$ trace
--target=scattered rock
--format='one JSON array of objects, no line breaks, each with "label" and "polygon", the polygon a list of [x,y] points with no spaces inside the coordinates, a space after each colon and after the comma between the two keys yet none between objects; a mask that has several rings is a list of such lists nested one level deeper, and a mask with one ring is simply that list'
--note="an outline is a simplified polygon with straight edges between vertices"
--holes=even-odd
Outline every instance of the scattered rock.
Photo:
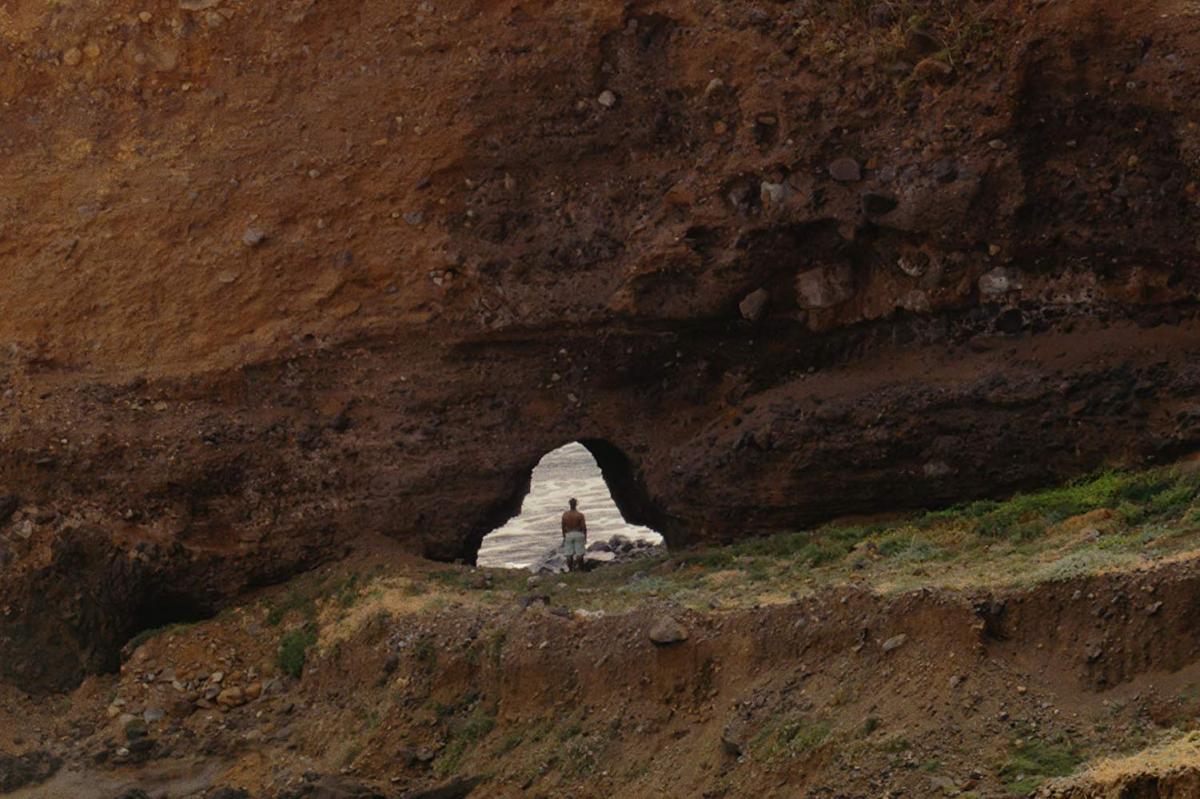
[{"label": "scattered rock", "polygon": [[1016,275],[1012,270],[1005,267],[997,267],[980,276],[978,280],[978,287],[981,295],[986,298],[996,297],[1020,288]]},{"label": "scattered rock", "polygon": [[62,57],[63,63],[68,66],[77,66],[83,61],[83,52],[78,48],[73,47],[64,52]]},{"label": "scattered rock", "polygon": [[952,66],[936,56],[924,59],[917,63],[912,72],[912,76],[915,80],[926,83],[943,83],[948,82],[954,77],[954,70]]},{"label": "scattered rock", "polygon": [[829,164],[828,171],[831,177],[835,180],[841,182],[856,182],[862,179],[861,165],[854,158],[844,157],[836,160]]},{"label": "scattered rock", "polygon": [[540,595],[532,595],[522,596],[517,599],[518,605],[523,611],[536,604],[541,604],[548,607],[550,603],[550,596],[542,594]]},{"label": "scattered rock", "polygon": [[247,791],[240,789],[225,787],[220,788],[206,798],[209,799],[249,799],[249,795]]},{"label": "scattered rock", "polygon": [[126,739],[130,742],[147,738],[149,734],[149,729],[147,723],[142,719],[135,718],[127,722],[124,727],[124,732]]},{"label": "scattered rock", "polygon": [[821,267],[799,273],[795,279],[797,299],[803,309],[815,309],[830,308],[845,302],[853,296],[853,273],[847,264],[833,267]]},{"label": "scattered rock", "polygon": [[668,646],[688,640],[688,632],[682,624],[672,617],[664,616],[654,623],[649,632],[649,639],[658,646]]},{"label": "scattered rock", "polygon": [[244,231],[242,239],[243,244],[249,248],[253,248],[262,244],[266,240],[266,235],[264,231],[255,227],[249,227]]},{"label": "scattered rock", "polygon": [[770,295],[765,289],[759,288],[746,296],[739,304],[739,310],[742,316],[747,320],[753,322],[758,321],[763,315],[768,304]]},{"label": "scattered rock", "polygon": [[244,690],[237,687],[232,687],[224,690],[219,693],[216,700],[219,705],[225,708],[233,708],[244,704],[247,700]]},{"label": "scattered rock", "polygon": [[1156,601],[1147,607],[1146,610],[1147,615],[1151,616],[1155,615],[1160,611],[1164,604],[1162,601]]},{"label": "scattered rock", "polygon": [[907,634],[900,634],[887,639],[882,645],[882,650],[885,652],[892,652],[905,644],[907,640]]},{"label": "scattered rock", "polygon": [[615,93],[605,88],[598,96],[597,101],[600,105],[606,108],[611,108],[616,104],[617,100]]},{"label": "scattered rock", "polygon": [[932,170],[933,176],[939,183],[950,183],[957,179],[958,175],[958,168],[954,160],[947,158],[943,158],[935,162]]},{"label": "scattered rock", "polygon": [[734,729],[733,725],[727,725],[723,730],[721,739],[722,745],[726,753],[734,757],[740,757],[744,751],[744,743]]},{"label": "scattered rock", "polygon": [[10,793],[26,786],[39,784],[46,781],[56,773],[61,765],[61,760],[47,752],[31,752],[20,755],[10,755],[0,751],[0,794]]},{"label": "scattered rock", "polygon": [[788,190],[785,183],[776,183],[767,181],[763,181],[760,185],[760,199],[765,207],[778,207],[785,201],[788,195]]}]

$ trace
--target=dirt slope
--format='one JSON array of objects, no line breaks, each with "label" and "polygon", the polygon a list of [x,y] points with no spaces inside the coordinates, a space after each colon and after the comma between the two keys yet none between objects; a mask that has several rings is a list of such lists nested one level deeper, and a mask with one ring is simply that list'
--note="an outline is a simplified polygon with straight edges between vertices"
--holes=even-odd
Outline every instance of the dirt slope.
[{"label": "dirt slope", "polygon": [[[1020,796],[1087,759],[1116,754],[1118,762],[1085,772],[1072,783],[1046,783],[1046,796],[1099,797],[1101,776],[1149,779],[1148,761],[1118,757],[1150,745],[1163,773],[1186,763],[1195,745],[1176,736],[1200,715],[1197,633],[1188,621],[1200,606],[1200,579],[1194,557],[1171,564],[1014,590],[960,592],[928,589],[887,597],[857,588],[836,589],[790,605],[698,613],[655,598],[633,612],[606,614],[570,609],[596,589],[585,579],[535,588],[553,595],[548,603],[512,591],[508,576],[448,571],[358,558],[198,625],[167,630],[132,649],[119,677],[93,678],[54,709],[12,699],[1,703],[0,747],[44,768],[11,794],[17,799],[66,795],[110,799],[131,786],[173,799],[215,795],[218,788],[246,790],[251,797],[333,796],[732,797]],[[298,681],[281,672],[274,648],[306,628],[312,645]],[[659,646],[648,638],[666,617],[681,623],[687,640]],[[1187,796],[1159,789],[1119,796]]]}]

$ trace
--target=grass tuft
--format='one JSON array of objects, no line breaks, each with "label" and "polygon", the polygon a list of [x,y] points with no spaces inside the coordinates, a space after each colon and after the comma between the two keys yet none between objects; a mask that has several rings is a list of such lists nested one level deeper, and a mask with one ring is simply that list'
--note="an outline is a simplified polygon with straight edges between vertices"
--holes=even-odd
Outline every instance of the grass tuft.
[{"label": "grass tuft", "polygon": [[300,679],[307,661],[308,651],[317,641],[317,635],[313,625],[307,625],[294,629],[283,636],[278,649],[277,661],[280,668],[284,673],[294,678]]}]

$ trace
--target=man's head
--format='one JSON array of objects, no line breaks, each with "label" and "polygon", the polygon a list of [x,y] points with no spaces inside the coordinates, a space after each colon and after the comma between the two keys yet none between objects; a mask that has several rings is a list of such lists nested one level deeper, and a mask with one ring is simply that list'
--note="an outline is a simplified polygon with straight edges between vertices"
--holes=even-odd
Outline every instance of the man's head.
[{"label": "man's head", "polygon": [[569,505],[571,510],[576,510],[578,502],[574,497],[569,500]]}]

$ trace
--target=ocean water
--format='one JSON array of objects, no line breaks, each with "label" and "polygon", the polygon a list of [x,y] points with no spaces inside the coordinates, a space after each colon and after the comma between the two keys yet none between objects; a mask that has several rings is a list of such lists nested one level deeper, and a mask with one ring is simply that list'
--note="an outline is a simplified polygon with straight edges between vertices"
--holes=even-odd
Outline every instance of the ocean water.
[{"label": "ocean water", "polygon": [[525,568],[537,561],[550,549],[561,544],[561,517],[568,507],[568,500],[573,497],[579,501],[579,510],[586,515],[589,542],[606,540],[615,533],[660,544],[661,536],[650,529],[626,523],[612,499],[599,467],[588,450],[580,444],[572,443],[546,454],[533,470],[530,493],[523,502],[521,513],[502,527],[485,537],[478,555],[478,564],[483,566]]}]

